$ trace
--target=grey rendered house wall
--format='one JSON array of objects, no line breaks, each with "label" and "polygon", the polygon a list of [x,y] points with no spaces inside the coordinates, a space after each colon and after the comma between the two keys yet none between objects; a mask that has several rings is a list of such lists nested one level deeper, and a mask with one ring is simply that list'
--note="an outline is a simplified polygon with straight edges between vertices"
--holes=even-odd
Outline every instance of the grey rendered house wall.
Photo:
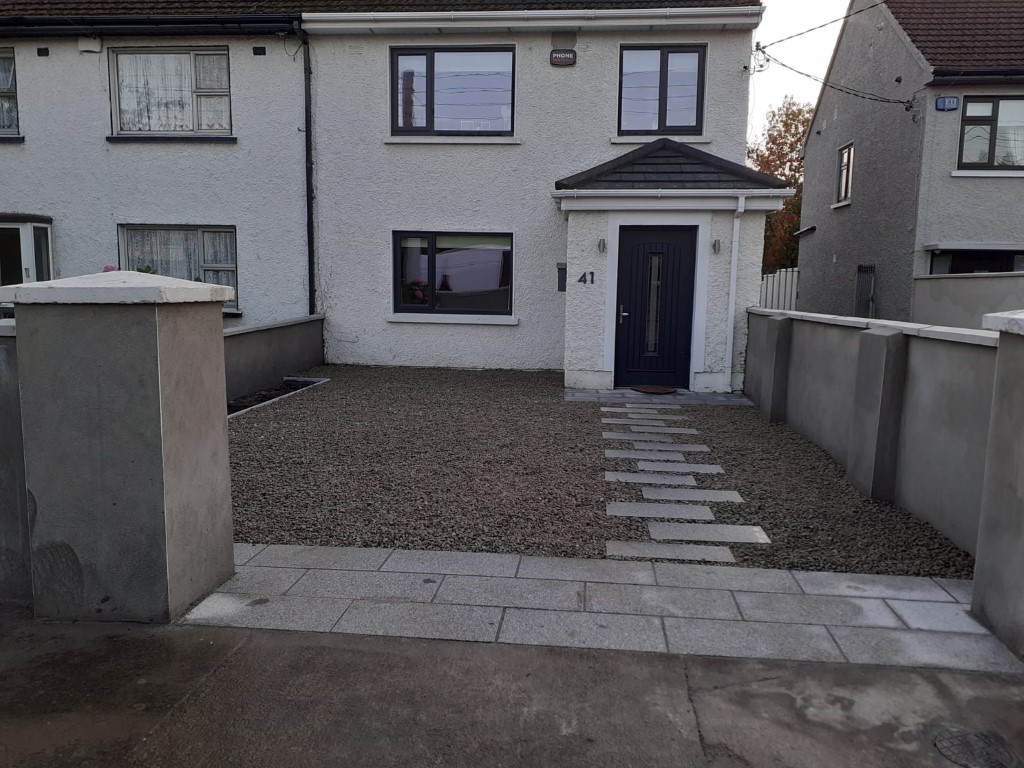
[{"label": "grey rendered house wall", "polygon": [[[799,249],[800,282],[799,311],[846,315],[853,315],[857,265],[875,265],[875,317],[909,321],[911,311],[918,196],[924,132],[922,113],[929,103],[922,98],[910,113],[901,105],[872,101],[824,89],[806,144],[805,181],[801,228],[816,227],[815,231],[802,236]],[[879,7],[848,18],[837,44],[830,76],[832,82],[895,99],[908,100],[931,78],[925,63],[886,8]],[[835,208],[839,150],[850,143],[854,143],[854,170],[850,205]],[[855,9],[870,4],[862,0],[855,1]]]}]

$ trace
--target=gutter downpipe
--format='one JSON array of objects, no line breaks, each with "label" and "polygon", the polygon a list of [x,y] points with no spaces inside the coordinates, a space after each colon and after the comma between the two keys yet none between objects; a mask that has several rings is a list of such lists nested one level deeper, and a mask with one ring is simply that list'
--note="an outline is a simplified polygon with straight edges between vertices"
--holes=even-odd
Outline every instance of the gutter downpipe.
[{"label": "gutter downpipe", "polygon": [[306,220],[308,284],[308,309],[310,315],[317,314],[316,255],[314,160],[313,120],[312,113],[312,66],[309,36],[301,27],[300,22],[295,22],[294,26],[303,46],[304,112]]},{"label": "gutter downpipe", "polygon": [[742,217],[746,209],[746,195],[738,195],[733,225],[730,271],[726,350],[725,370],[727,390],[732,392],[733,360],[737,285],[741,222]]}]

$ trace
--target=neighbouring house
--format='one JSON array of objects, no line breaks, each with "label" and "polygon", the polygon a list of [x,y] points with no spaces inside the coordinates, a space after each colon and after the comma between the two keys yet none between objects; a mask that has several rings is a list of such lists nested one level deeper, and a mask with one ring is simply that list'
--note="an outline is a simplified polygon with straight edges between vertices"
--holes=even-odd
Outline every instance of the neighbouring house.
[{"label": "neighbouring house", "polygon": [[1024,307],[1024,77],[1024,2],[1009,0],[854,0],[837,42],[824,88],[806,141],[804,194],[800,240],[800,311],[979,327],[983,313]]},{"label": "neighbouring house", "polygon": [[104,3],[99,17],[89,2],[53,4],[20,0],[0,8],[0,257],[3,284],[100,271],[106,264],[237,286],[237,302],[225,307],[226,325],[244,327],[324,313],[326,359],[333,363],[563,370],[569,387],[653,384],[725,392],[742,387],[748,306],[757,304],[764,217],[793,192],[778,180],[745,169],[750,48],[764,8],[754,0],[608,0],[581,7],[572,0],[513,0],[499,11],[487,0],[435,0],[415,6],[397,1]]}]

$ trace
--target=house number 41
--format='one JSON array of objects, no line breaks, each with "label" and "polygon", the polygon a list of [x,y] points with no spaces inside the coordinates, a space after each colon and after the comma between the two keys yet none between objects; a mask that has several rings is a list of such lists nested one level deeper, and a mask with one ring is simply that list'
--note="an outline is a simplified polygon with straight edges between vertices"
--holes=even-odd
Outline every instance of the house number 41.
[{"label": "house number 41", "polygon": [[585,284],[594,284],[595,280],[594,276],[594,272],[585,272],[579,277],[577,282]]}]

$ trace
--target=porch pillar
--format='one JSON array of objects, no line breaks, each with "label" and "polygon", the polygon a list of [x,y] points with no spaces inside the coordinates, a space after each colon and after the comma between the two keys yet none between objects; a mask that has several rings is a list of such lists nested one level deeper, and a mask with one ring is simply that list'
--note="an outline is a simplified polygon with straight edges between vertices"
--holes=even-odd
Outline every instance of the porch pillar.
[{"label": "porch pillar", "polygon": [[0,301],[15,301],[26,480],[31,520],[30,547],[34,610],[40,618],[159,622],[171,621],[233,574],[230,484],[226,417],[222,302],[232,297],[230,288],[131,272],[115,272],[16,286],[0,290]]},{"label": "porch pillar", "polygon": [[1024,310],[985,315],[983,328],[1000,332],[996,366],[977,549],[972,610],[1015,654],[1024,655],[1024,439],[1024,390],[1020,387],[1024,379]]}]

